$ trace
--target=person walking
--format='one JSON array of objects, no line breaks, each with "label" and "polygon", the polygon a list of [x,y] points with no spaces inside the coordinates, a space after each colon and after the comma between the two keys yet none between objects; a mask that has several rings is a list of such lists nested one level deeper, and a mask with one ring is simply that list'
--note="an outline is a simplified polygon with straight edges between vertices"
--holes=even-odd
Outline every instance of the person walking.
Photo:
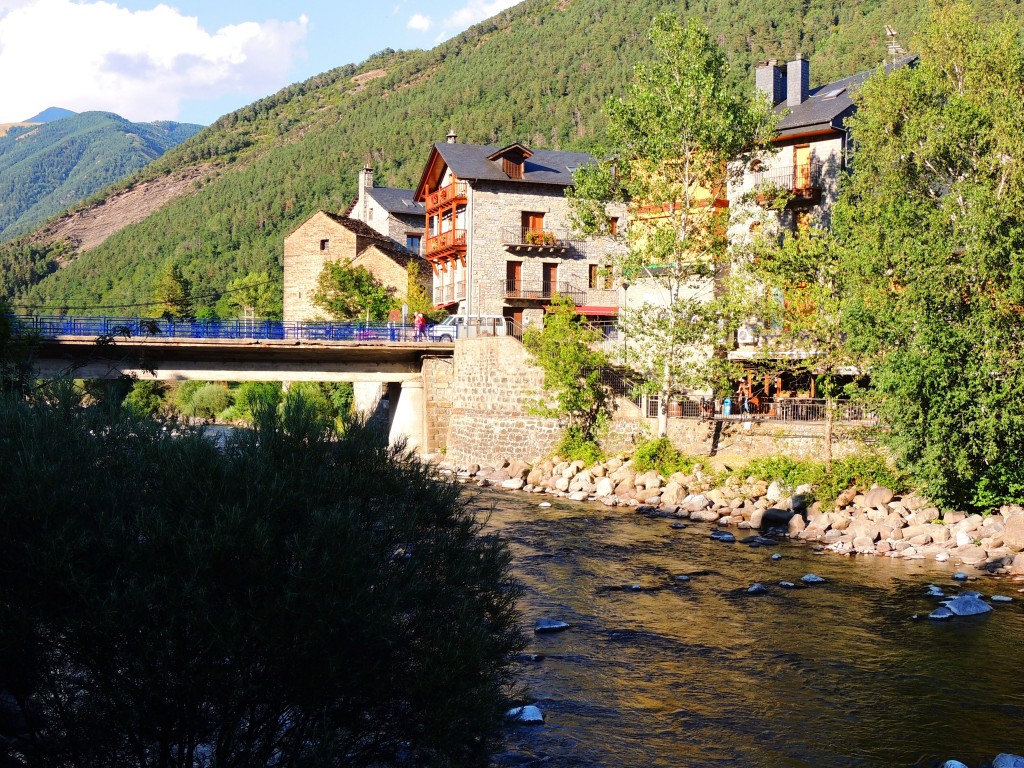
[{"label": "person walking", "polygon": [[415,333],[414,337],[416,341],[422,341],[426,339],[426,319],[422,312],[416,312],[414,320],[414,327]]}]

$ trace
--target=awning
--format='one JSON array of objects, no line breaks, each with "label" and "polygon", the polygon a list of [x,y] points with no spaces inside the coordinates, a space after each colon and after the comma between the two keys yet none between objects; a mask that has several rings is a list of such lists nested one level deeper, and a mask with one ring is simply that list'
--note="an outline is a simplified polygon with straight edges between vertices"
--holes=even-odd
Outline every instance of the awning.
[{"label": "awning", "polygon": [[577,313],[588,316],[613,316],[617,315],[619,311],[617,306],[607,306],[585,305],[576,307]]}]

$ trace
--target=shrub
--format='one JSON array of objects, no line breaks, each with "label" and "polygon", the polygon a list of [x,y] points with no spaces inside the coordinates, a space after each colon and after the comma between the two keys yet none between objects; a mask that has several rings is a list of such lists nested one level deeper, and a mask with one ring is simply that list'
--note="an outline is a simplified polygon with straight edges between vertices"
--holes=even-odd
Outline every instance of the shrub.
[{"label": "shrub", "polygon": [[159,412],[163,404],[164,387],[158,382],[151,380],[139,380],[134,383],[123,404],[139,416],[152,416]]},{"label": "shrub", "polygon": [[178,411],[184,414],[190,412],[192,399],[196,392],[203,388],[208,382],[194,380],[190,380],[180,383],[174,393],[174,404]]},{"label": "shrub", "polygon": [[484,535],[466,494],[369,427],[355,423],[341,436],[297,395],[280,412],[259,402],[253,430],[242,430],[220,450],[197,431],[171,438],[155,421],[125,415],[107,419],[98,409],[0,399],[0,690],[24,713],[27,732],[18,741],[18,765],[37,767],[175,765],[306,767],[412,765],[486,766],[514,690],[513,657],[523,647],[507,545],[495,535]]},{"label": "shrub", "polygon": [[581,428],[573,426],[567,429],[556,449],[556,453],[569,461],[582,460],[588,467],[604,459],[604,452],[595,441],[585,436]]},{"label": "shrub", "polygon": [[905,477],[893,469],[883,456],[874,452],[865,452],[834,461],[831,470],[827,472],[823,464],[805,460],[796,460],[783,456],[755,458],[739,471],[744,477],[751,476],[767,482],[780,482],[789,492],[801,485],[811,485],[814,490],[809,496],[820,501],[825,505],[831,505],[841,492],[852,486],[865,490],[875,484],[887,486],[898,494],[908,489]]},{"label": "shrub", "polygon": [[252,421],[252,404],[257,399],[269,399],[273,404],[274,409],[281,401],[283,396],[282,385],[278,382],[243,382],[236,391],[234,407],[238,418],[248,421]]},{"label": "shrub", "polygon": [[221,384],[210,383],[203,386],[194,393],[186,414],[202,418],[214,418],[232,404],[232,396],[227,387]]},{"label": "shrub", "polygon": [[676,448],[668,437],[663,437],[640,443],[635,450],[633,458],[635,468],[640,472],[656,470],[666,478],[676,472],[690,473],[695,463],[695,459],[686,455]]},{"label": "shrub", "polygon": [[814,462],[803,460],[795,460],[786,456],[771,456],[752,459],[741,471],[744,476],[751,476],[768,483],[778,482],[790,491],[800,485],[808,484],[814,485],[822,479],[823,465]]}]

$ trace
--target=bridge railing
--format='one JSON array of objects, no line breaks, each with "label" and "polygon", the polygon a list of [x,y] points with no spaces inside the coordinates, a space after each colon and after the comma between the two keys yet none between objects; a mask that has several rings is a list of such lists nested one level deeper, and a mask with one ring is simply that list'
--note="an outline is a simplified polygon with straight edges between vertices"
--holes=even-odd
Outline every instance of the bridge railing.
[{"label": "bridge railing", "polygon": [[418,338],[413,326],[393,323],[370,323],[346,321],[305,322],[270,320],[234,320],[142,318],[136,317],[90,317],[33,315],[14,318],[21,327],[44,338],[67,336],[127,338],[163,338],[269,340],[379,341],[386,342],[419,341],[433,341],[433,336],[427,333]]}]

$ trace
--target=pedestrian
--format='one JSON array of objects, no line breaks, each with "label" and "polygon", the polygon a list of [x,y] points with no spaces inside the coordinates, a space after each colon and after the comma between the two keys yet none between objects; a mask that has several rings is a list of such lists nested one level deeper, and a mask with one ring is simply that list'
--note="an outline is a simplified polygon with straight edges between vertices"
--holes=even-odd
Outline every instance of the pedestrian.
[{"label": "pedestrian", "polygon": [[421,341],[426,339],[426,319],[422,312],[416,312],[414,320],[415,340]]}]

